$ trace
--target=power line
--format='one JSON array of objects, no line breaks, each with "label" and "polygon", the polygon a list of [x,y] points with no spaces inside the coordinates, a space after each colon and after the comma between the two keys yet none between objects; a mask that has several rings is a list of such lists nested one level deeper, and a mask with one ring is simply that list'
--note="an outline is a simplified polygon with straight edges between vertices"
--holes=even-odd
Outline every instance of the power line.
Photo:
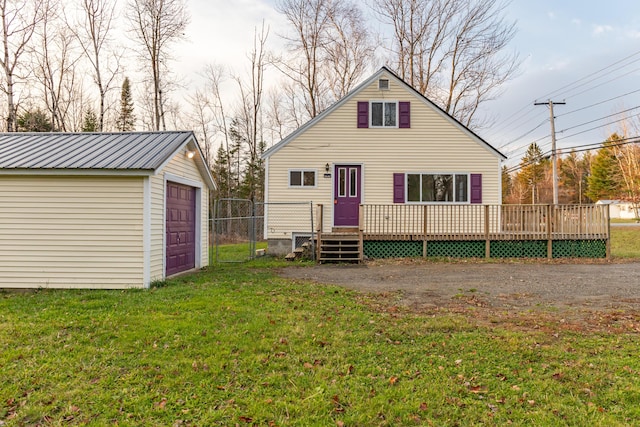
[{"label": "power line", "polygon": [[628,119],[626,118],[623,118],[616,120],[597,126],[578,132],[575,133],[570,135],[564,136],[562,138],[558,138],[558,140],[562,140],[575,136],[582,134],[613,124]]},{"label": "power line", "polygon": [[595,103],[587,106],[583,107],[567,112],[557,115],[556,118],[558,118],[572,114],[587,109],[621,98],[635,93],[640,92],[640,89],[639,89],[620,95],[601,101]]},{"label": "power line", "polygon": [[[597,118],[557,131],[557,133],[561,133],[597,122],[604,119],[626,113],[640,108],[640,105],[619,112]],[[624,117],[620,119],[596,126],[583,131],[557,138],[557,141],[563,140],[575,136],[616,123],[625,119]],[[531,144],[527,143],[513,149],[508,152],[508,157]],[[522,136],[508,143],[512,143],[522,138],[541,126],[540,124],[538,126]],[[551,136],[551,134],[537,139],[540,141]],[[567,114],[568,113],[556,116],[556,118]],[[639,92],[639,89],[629,93]],[[618,98],[615,97],[611,99]],[[545,122],[549,120],[548,118]],[[500,147],[501,149],[504,145]]]},{"label": "power line", "polygon": [[[640,54],[639,50],[625,57],[587,75],[571,83],[565,85],[543,96],[538,97],[543,99],[552,96],[556,97],[560,94],[566,93],[579,88],[605,76],[594,77],[623,63],[612,71],[617,71],[634,63],[640,61],[639,57],[632,61],[628,61]],[[492,135],[498,134],[530,116],[534,110],[528,110],[531,104],[527,103],[521,108],[509,115],[506,119],[502,121],[502,125],[493,131]],[[566,115],[607,102],[638,92],[640,90],[636,90],[622,95],[572,111],[556,116],[558,117]],[[617,77],[573,95],[570,96],[573,97],[611,82],[638,70],[636,69]],[[515,141],[511,141],[500,146],[501,148]]]},{"label": "power line", "polygon": [[530,130],[518,137],[498,147],[500,149],[523,138],[527,136],[536,130],[549,121],[548,117],[547,119],[544,120],[539,124]]},{"label": "power line", "polygon": [[[557,163],[556,159],[557,155],[556,148],[556,137],[555,124],[554,109],[554,105],[565,105],[565,102],[555,102],[549,99],[548,104],[550,113],[551,135],[551,140],[552,146],[551,148],[552,166],[553,198],[553,203],[554,205],[558,204],[558,182]],[[545,103],[534,103],[534,105],[545,105]]]},{"label": "power line", "polygon": [[[586,122],[570,127],[557,131],[560,133],[573,129],[580,127],[611,117],[626,113],[627,112],[640,108],[640,106],[636,106],[631,108],[615,113],[595,119]],[[624,117],[623,118],[618,120],[618,121],[626,119]],[[565,139],[563,138],[558,138],[561,139]]]},{"label": "power line", "polygon": [[[619,139],[604,141],[608,143],[607,147],[616,147],[636,143],[640,143],[640,136],[632,136],[634,137],[620,138]],[[541,153],[541,156],[531,160],[525,163],[516,165],[506,169],[505,172],[510,173],[514,172],[536,162],[538,160],[547,158],[551,155],[551,150]],[[572,151],[577,152],[589,151],[594,149],[599,146],[604,149],[604,142],[598,142],[596,143],[592,143],[579,145],[572,147],[566,147]],[[582,147],[591,147],[589,148],[580,148]]]},{"label": "power line", "polygon": [[626,73],[606,81],[599,84],[586,89],[576,94],[574,94],[569,97],[567,97],[567,99],[571,99],[573,97],[580,95],[589,91],[605,85],[611,82],[619,79],[628,75],[636,72],[640,70],[640,68],[636,68]]},{"label": "power line", "polygon": [[[581,78],[573,82],[553,91],[548,94],[541,97],[542,98],[547,98],[553,96],[559,96],[558,92],[563,93],[561,91],[566,89],[583,81],[606,70],[635,56],[640,55],[640,51],[637,51],[628,56],[617,61],[604,67]],[[636,62],[636,60],[630,63]]]}]

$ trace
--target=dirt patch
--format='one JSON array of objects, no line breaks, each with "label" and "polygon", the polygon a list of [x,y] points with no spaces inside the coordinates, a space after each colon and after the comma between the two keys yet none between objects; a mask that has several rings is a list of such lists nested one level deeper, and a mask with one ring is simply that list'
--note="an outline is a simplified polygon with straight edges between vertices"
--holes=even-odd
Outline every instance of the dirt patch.
[{"label": "dirt patch", "polygon": [[549,315],[555,321],[561,319],[568,323],[583,322],[601,324],[605,326],[622,322],[629,323],[631,329],[640,331],[640,262],[573,261],[513,261],[495,262],[473,261],[435,262],[419,259],[371,261],[360,265],[336,265],[328,264],[309,267],[292,267],[280,270],[282,277],[310,280],[321,283],[333,284],[381,297],[386,307],[399,306],[411,311],[429,312],[444,311],[472,311],[474,315],[493,321],[497,318],[532,317],[538,319]]}]

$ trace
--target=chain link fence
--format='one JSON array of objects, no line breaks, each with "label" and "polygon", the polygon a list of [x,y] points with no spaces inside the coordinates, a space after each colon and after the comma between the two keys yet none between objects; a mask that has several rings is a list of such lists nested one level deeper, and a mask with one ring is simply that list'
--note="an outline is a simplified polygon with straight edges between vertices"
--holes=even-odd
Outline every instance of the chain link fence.
[{"label": "chain link fence", "polygon": [[[211,229],[213,244],[212,258],[217,262],[242,262],[254,258],[263,252],[256,247],[267,240],[274,245],[273,252],[275,254],[283,252],[277,250],[279,245],[288,252],[308,241],[314,245],[314,211],[312,202],[253,202],[247,199],[224,198],[214,201],[213,216],[211,223]],[[268,227],[265,231],[265,215],[268,223]],[[316,249],[312,247],[314,255]]]},{"label": "chain link fence", "polygon": [[266,219],[266,228],[264,232],[269,244],[269,253],[276,255],[285,255],[301,247],[306,242],[310,242],[312,246],[312,257],[315,257],[315,225],[317,225],[317,220],[313,202],[274,202],[264,203],[263,213]]},{"label": "chain link fence", "polygon": [[241,262],[255,257],[256,235],[255,228],[258,221],[256,216],[254,203],[249,199],[222,198],[215,201],[211,228],[213,237],[213,256],[216,262]]}]

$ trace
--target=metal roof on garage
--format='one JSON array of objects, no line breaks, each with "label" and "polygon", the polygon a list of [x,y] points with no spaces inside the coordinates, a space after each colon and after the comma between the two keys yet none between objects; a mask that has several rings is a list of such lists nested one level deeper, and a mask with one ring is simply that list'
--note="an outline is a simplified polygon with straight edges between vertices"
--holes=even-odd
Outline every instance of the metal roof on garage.
[{"label": "metal roof on garage", "polygon": [[208,187],[214,189],[215,183],[195,136],[192,131],[163,131],[158,132],[86,133],[0,133],[0,175],[11,174],[103,174],[146,175],[156,173],[168,163],[183,147],[189,151],[194,151],[198,153],[193,159]]},{"label": "metal roof on garage", "polygon": [[0,168],[11,169],[77,169],[140,170],[155,170],[166,162],[183,145],[195,137],[191,131],[178,131],[176,132],[139,132],[117,133],[0,133]]}]

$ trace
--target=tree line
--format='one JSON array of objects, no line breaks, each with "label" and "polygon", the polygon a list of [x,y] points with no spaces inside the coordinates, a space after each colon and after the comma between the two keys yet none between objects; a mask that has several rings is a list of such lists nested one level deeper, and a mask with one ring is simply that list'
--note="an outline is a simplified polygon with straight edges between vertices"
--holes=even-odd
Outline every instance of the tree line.
[{"label": "tree line", "polygon": [[[637,136],[640,124],[637,120],[625,120],[619,131],[613,133],[602,143],[602,147],[593,151],[589,150],[580,152],[573,150],[557,159],[558,181],[558,203],[563,204],[580,204],[593,203],[599,200],[618,200],[631,203],[637,219],[639,215],[640,199],[640,140]],[[502,171],[502,203],[523,204],[550,204],[553,200],[552,160],[544,154],[536,142],[530,144],[517,169],[511,172],[505,165]]]},{"label": "tree line", "polygon": [[[478,112],[481,105],[498,96],[501,85],[516,74],[520,61],[509,45],[515,34],[515,23],[505,19],[506,0],[370,0],[366,4],[353,0],[276,0],[275,7],[287,25],[275,33],[267,22],[253,29],[253,44],[246,53],[244,73],[222,64],[212,51],[211,61],[200,73],[200,84],[185,87],[175,72],[175,51],[188,36],[190,13],[185,0],[0,0],[0,21],[2,25],[0,59],[0,89],[6,102],[0,102],[3,131],[50,131],[59,132],[193,129],[219,184],[219,196],[262,199],[264,173],[261,155],[266,149],[341,98],[383,63],[416,89],[468,127],[477,130],[491,123]],[[285,43],[284,51],[270,50],[270,41],[275,38]],[[127,36],[127,47],[118,41],[118,33]]]}]

